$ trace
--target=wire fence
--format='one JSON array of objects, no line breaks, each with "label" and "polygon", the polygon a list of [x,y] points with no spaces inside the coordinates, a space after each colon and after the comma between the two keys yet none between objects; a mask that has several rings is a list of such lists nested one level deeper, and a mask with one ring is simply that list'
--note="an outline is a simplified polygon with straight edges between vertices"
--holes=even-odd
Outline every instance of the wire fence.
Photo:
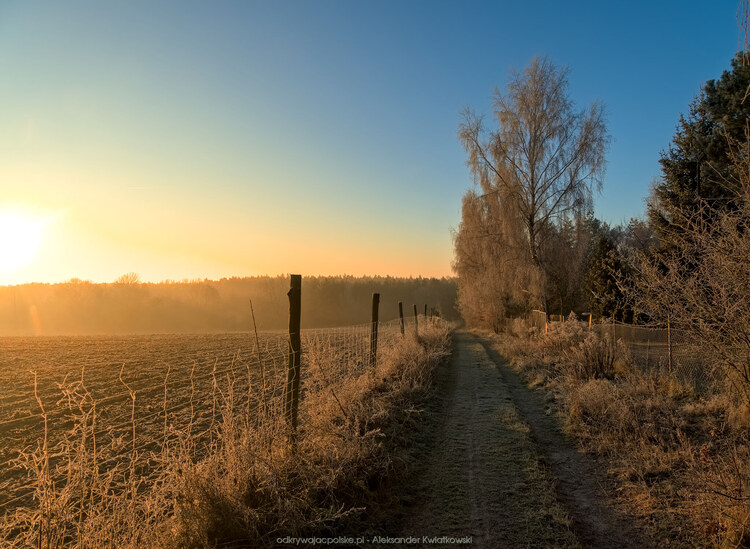
[{"label": "wire fence", "polygon": [[[54,338],[0,338],[0,382],[7,388],[0,401],[0,523],[6,525],[43,504],[51,492],[56,502],[82,501],[84,486],[94,498],[94,483],[108,483],[96,493],[101,497],[132,489],[143,491],[159,479],[166,468],[174,466],[174,454],[188,455],[194,463],[216,448],[227,418],[240,418],[248,424],[263,422],[285,425],[290,369],[290,335],[280,331],[243,334]],[[404,337],[418,332],[418,326],[440,321],[438,317],[423,315],[338,328],[300,330],[301,348],[300,389],[303,398],[320,391],[333,391],[347,380],[372,373],[383,353],[373,355],[373,334],[377,334],[377,347],[383,352]]]},{"label": "wire fence", "polygon": [[617,322],[605,321],[592,324],[591,329],[603,336],[607,336],[616,341],[620,341],[627,349],[633,363],[646,371],[657,370],[683,382],[689,383],[701,390],[708,391],[721,381],[720,371],[714,363],[714,357],[699,344],[689,332],[669,327],[629,325]]},{"label": "wire fence", "polygon": [[[629,359],[637,366],[646,371],[658,371],[690,384],[700,391],[709,391],[721,385],[725,381],[721,369],[717,366],[715,353],[701,345],[689,331],[665,326],[643,326],[621,323],[608,318],[594,323],[589,319],[583,322],[576,320],[586,330],[594,332],[605,338],[619,342],[627,349]],[[544,333],[557,325],[572,321],[559,315],[546,315],[543,311],[533,310],[521,319],[528,328]]]}]

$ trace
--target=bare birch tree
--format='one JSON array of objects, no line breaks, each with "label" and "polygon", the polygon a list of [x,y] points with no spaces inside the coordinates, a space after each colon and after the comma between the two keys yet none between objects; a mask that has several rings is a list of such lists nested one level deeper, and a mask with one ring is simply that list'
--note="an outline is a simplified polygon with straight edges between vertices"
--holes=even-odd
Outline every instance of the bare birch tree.
[{"label": "bare birch tree", "polygon": [[506,96],[495,90],[493,103],[497,129],[489,132],[484,129],[483,118],[466,109],[459,130],[459,136],[468,155],[467,163],[482,193],[477,200],[495,195],[502,205],[497,211],[503,217],[497,221],[504,235],[522,234],[522,240],[505,243],[519,252],[518,260],[528,260],[537,272],[540,285],[534,292],[546,310],[545,274],[548,269],[542,248],[552,226],[561,223],[574,213],[580,213],[591,207],[593,192],[600,189],[604,168],[604,155],[608,140],[602,106],[595,102],[587,109],[577,112],[567,94],[567,70],[555,67],[547,58],[534,58],[524,71],[513,73]]}]

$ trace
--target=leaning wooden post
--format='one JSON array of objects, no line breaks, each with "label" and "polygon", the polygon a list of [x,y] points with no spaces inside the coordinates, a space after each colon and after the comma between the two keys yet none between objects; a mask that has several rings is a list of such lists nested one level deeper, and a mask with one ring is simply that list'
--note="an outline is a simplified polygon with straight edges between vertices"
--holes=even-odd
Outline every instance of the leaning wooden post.
[{"label": "leaning wooden post", "polygon": [[667,327],[668,349],[668,372],[671,377],[671,375],[673,370],[672,355],[671,328],[671,317],[668,313],[667,322]]},{"label": "leaning wooden post", "polygon": [[592,322],[593,313],[589,313],[588,326],[588,331],[591,332]]},{"label": "leaning wooden post", "polygon": [[418,337],[418,316],[417,305],[415,304],[414,303],[413,307],[415,326],[415,333]]},{"label": "leaning wooden post", "polygon": [[370,348],[370,367],[374,368],[376,366],[377,354],[378,330],[378,314],[380,293],[373,293],[372,296],[371,323]]},{"label": "leaning wooden post", "polygon": [[301,345],[300,327],[301,323],[301,275],[291,275],[291,286],[288,293],[290,309],[289,322],[289,344],[290,348],[288,364],[288,372],[285,396],[285,415],[292,432],[292,441],[295,443],[299,402]]},{"label": "leaning wooden post", "polygon": [[405,334],[404,316],[403,311],[403,302],[399,301],[398,303],[399,313],[400,323],[400,327],[401,335],[404,336]]}]

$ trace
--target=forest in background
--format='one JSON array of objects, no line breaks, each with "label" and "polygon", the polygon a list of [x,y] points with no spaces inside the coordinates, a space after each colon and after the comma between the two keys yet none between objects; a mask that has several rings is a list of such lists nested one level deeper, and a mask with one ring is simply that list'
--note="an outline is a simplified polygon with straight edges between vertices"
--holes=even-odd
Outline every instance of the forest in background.
[{"label": "forest in background", "polygon": [[[253,330],[250,303],[251,299],[258,330],[286,329],[288,325],[288,301],[289,277],[284,275],[176,282],[142,283],[131,273],[112,283],[94,283],[75,279],[64,283],[52,284],[38,283],[0,287],[0,335],[66,335],[156,333],[224,332]],[[398,302],[403,301],[405,315],[413,315],[413,304],[423,313],[425,305],[438,311],[446,319],[457,319],[455,279],[336,276],[332,277],[303,277],[302,294],[302,328],[322,328],[370,322],[372,292],[380,292],[380,320],[398,318]]]}]

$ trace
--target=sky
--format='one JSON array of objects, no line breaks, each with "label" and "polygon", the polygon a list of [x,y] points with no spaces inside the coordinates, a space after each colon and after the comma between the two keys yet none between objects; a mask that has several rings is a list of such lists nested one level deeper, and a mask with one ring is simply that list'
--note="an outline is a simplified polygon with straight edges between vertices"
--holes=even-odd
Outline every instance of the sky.
[{"label": "sky", "polygon": [[603,191],[595,200],[595,215],[612,224],[642,215],[649,186],[659,175],[659,153],[668,146],[680,117],[706,81],[720,76],[739,46],[736,0],[662,2],[456,1],[335,1],[79,2],[23,1],[0,3],[0,240],[0,284],[63,281],[74,277],[104,283],[130,271],[149,281],[291,273],[329,275],[451,276],[452,230],[459,226],[461,197],[473,184],[456,131],[465,106],[490,116],[493,90],[504,90],[513,68],[520,70],[537,54],[569,69],[569,95],[579,109],[597,100],[604,104],[610,140]]}]

